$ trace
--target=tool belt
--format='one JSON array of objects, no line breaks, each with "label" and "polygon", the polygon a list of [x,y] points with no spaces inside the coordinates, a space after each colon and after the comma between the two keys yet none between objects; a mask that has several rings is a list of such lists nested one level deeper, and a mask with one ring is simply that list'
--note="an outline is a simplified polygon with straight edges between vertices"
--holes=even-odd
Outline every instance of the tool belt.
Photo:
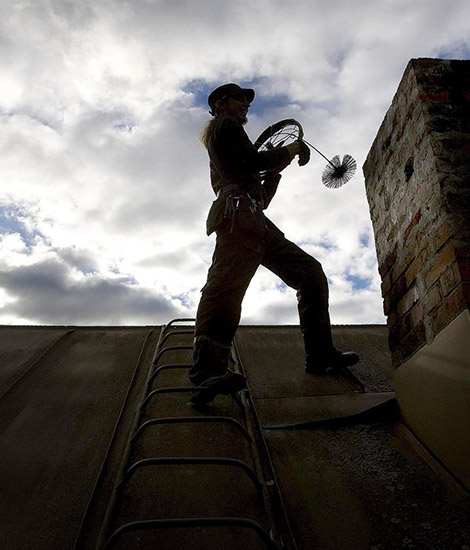
[{"label": "tool belt", "polygon": [[212,203],[206,223],[206,231],[208,236],[217,229],[225,218],[230,217],[230,233],[234,230],[235,216],[240,204],[240,201],[246,198],[250,201],[250,209],[253,214],[258,208],[262,211],[263,207],[260,202],[254,199],[236,183],[229,183],[231,179],[230,175],[226,173],[217,156],[213,148],[212,139],[209,139],[208,148],[210,157],[214,167],[220,178],[225,184],[220,187],[217,193],[217,199]]},{"label": "tool belt", "polygon": [[221,197],[226,197],[232,194],[239,194],[239,195],[243,194],[240,185],[236,184],[226,184],[228,185],[224,185],[218,190],[217,195],[217,200]]},{"label": "tool belt", "polygon": [[230,232],[233,232],[235,222],[236,214],[240,206],[241,201],[247,201],[251,212],[254,213],[259,210],[263,210],[260,202],[252,198],[248,193],[241,190],[239,185],[235,184],[231,184],[223,187],[218,191],[216,200],[212,203],[206,223],[207,235],[209,235],[217,229],[225,218],[230,218]]}]

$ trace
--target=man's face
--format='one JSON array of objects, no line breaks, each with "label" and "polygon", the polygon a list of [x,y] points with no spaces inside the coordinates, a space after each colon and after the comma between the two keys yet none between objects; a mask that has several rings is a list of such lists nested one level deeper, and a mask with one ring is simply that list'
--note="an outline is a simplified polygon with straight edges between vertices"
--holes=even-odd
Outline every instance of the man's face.
[{"label": "man's face", "polygon": [[250,103],[244,95],[228,98],[226,105],[226,113],[240,121],[244,125],[247,121],[247,116],[250,104]]}]

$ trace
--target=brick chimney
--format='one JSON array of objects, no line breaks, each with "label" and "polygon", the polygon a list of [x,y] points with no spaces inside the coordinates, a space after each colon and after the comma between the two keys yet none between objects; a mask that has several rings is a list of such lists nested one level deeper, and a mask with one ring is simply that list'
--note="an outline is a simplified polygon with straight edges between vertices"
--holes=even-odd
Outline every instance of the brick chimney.
[{"label": "brick chimney", "polygon": [[[392,359],[396,372],[395,380],[397,397],[405,420],[418,437],[452,472],[458,479],[470,488],[470,145],[470,61],[430,59],[414,59],[409,62],[392,103],[381,126],[363,167],[366,183],[366,191],[373,224]],[[456,447],[455,452],[444,447]]]}]

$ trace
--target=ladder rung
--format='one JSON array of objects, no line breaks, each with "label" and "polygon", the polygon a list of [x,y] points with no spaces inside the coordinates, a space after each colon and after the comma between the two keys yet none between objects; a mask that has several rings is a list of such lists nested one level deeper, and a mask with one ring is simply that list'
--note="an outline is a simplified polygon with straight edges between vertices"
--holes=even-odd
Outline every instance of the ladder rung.
[{"label": "ladder rung", "polygon": [[203,391],[209,391],[209,389],[202,387],[166,387],[164,388],[159,388],[149,393],[144,401],[140,406],[140,410],[143,411],[151,400],[152,400],[154,396],[161,394],[170,393],[197,393]]},{"label": "ladder rung", "polygon": [[193,345],[181,345],[177,346],[171,346],[161,349],[153,361],[154,366],[163,355],[165,353],[170,351],[183,350],[193,350]]},{"label": "ladder rung", "polygon": [[218,465],[235,467],[241,469],[246,473],[257,489],[262,489],[262,484],[251,468],[243,461],[236,459],[221,457],[160,457],[158,458],[150,458],[141,460],[133,464],[125,473],[118,485],[119,489],[129,480],[138,469],[150,466],[173,465]]},{"label": "ladder rung", "polygon": [[241,424],[236,420],[234,418],[221,416],[196,416],[194,417],[175,417],[159,418],[148,420],[138,428],[132,439],[132,443],[140,436],[142,432],[152,425],[194,423],[225,423],[233,425],[236,427],[247,441],[251,442],[252,438]]},{"label": "ladder rung", "polygon": [[189,364],[169,364],[160,366],[157,368],[155,370],[150,377],[147,382],[147,385],[151,385],[151,384],[158,375],[158,374],[164,370],[177,369],[189,369],[194,365],[187,363]]},{"label": "ladder rung", "polygon": [[194,318],[177,318],[172,320],[167,324],[162,327],[163,332],[164,331],[167,330],[169,327],[176,323],[185,322],[189,323],[194,322],[197,320]]},{"label": "ladder rung", "polygon": [[271,539],[267,533],[258,523],[246,518],[226,517],[215,517],[211,518],[185,518],[144,520],[127,523],[121,526],[113,533],[104,546],[103,550],[110,548],[122,535],[135,531],[164,528],[186,528],[209,527],[239,527],[253,530],[259,535],[266,547],[272,550],[281,550],[279,546]]},{"label": "ladder rung", "polygon": [[159,345],[162,346],[164,342],[170,338],[170,337],[178,335],[186,335],[190,334],[192,335],[194,334],[194,330],[176,330],[174,331],[168,332],[163,338],[160,343]]}]

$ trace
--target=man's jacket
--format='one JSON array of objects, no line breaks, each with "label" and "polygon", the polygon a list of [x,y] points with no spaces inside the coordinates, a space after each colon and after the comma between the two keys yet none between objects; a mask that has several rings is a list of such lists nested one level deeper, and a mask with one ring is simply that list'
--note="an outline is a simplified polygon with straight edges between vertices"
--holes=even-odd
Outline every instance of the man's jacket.
[{"label": "man's jacket", "polygon": [[[253,145],[240,122],[233,117],[221,116],[216,120],[211,132],[208,145],[210,161],[210,170],[212,187],[217,196],[211,207],[207,221],[207,234],[209,235],[217,229],[224,215],[226,199],[229,193],[248,194],[250,198],[258,202],[263,209],[268,206],[277,189],[278,184],[281,177],[279,172],[292,162],[286,146],[260,152]],[[260,172],[265,173],[262,178]]]}]

